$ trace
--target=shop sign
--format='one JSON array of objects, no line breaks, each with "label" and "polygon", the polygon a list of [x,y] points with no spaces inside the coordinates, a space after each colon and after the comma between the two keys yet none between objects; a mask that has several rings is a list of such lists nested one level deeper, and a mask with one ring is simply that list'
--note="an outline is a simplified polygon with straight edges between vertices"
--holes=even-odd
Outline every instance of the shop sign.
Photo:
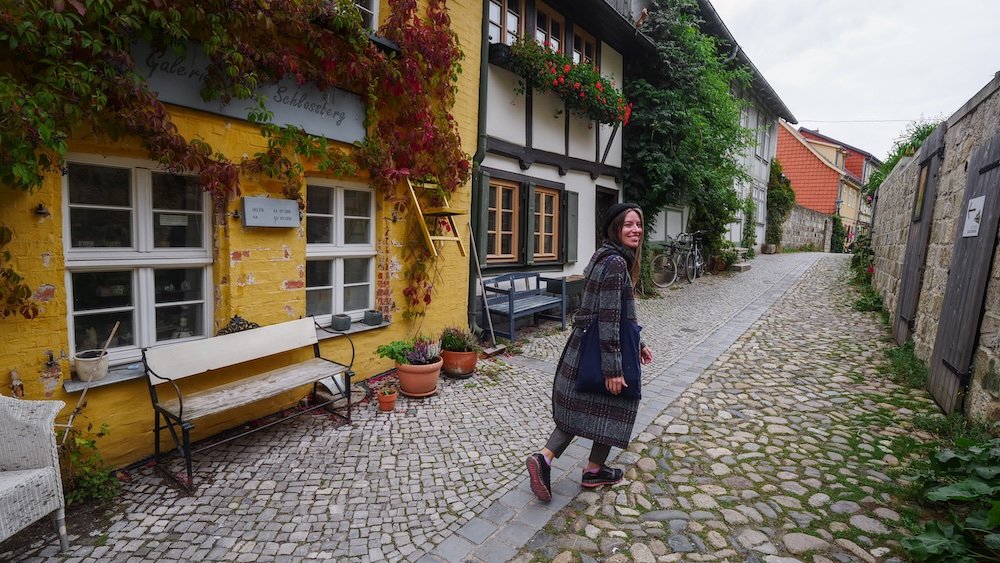
[{"label": "shop sign", "polygon": [[[286,78],[277,83],[258,88],[255,94],[264,98],[266,109],[273,113],[274,124],[297,126],[309,134],[349,143],[364,140],[366,133],[364,124],[365,110],[363,102],[358,95],[334,87],[322,92],[310,83],[299,85],[291,78]],[[209,61],[198,44],[190,44],[182,56],[172,51],[154,52],[148,44],[139,42],[133,45],[132,53],[138,73],[146,78],[151,91],[156,93],[159,101],[245,120],[249,112],[256,108],[255,100],[232,99],[228,104],[217,100],[205,101],[200,94]]]},{"label": "shop sign", "polygon": [[300,225],[299,207],[297,201],[293,200],[259,197],[244,197],[242,201],[242,222],[245,227],[276,227],[295,228]]}]

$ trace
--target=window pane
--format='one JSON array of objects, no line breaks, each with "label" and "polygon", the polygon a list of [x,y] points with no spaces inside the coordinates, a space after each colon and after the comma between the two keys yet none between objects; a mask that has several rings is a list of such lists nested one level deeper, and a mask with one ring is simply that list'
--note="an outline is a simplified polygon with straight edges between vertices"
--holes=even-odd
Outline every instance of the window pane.
[{"label": "window pane", "polygon": [[490,186],[489,189],[488,206],[491,208],[495,208],[497,205],[497,194],[498,188],[494,186]]},{"label": "window pane", "polygon": [[489,43],[499,43],[501,35],[501,28],[497,25],[490,23],[488,30],[488,39]]},{"label": "window pane", "polygon": [[325,187],[317,186],[307,186],[307,213],[312,213],[333,214],[333,190]]},{"label": "window pane", "polygon": [[488,252],[492,254],[496,253],[496,249],[497,237],[495,232],[489,232],[487,239],[487,246]]},{"label": "window pane", "polygon": [[307,290],[306,295],[306,316],[312,316],[327,315],[332,314],[332,292],[328,289]]},{"label": "window pane", "polygon": [[202,215],[189,213],[166,213],[154,212],[154,247],[159,248],[176,248],[180,247],[191,248],[199,248],[203,247],[202,234],[203,230]]},{"label": "window pane", "polygon": [[558,52],[561,50],[560,43],[560,41],[553,36],[553,37],[549,39],[549,46],[551,50]]},{"label": "window pane", "polygon": [[71,163],[68,167],[69,173],[69,204],[86,204],[131,207],[131,173],[129,169]]},{"label": "window pane", "polygon": [[357,258],[353,259],[346,259],[343,261],[344,273],[344,284],[353,284],[369,282],[370,262],[369,258]]},{"label": "window pane", "polygon": [[204,306],[200,305],[186,305],[158,307],[155,313],[156,340],[161,341],[185,338],[204,335],[202,318]]},{"label": "window pane", "polygon": [[364,310],[370,308],[369,302],[370,290],[368,285],[354,286],[345,288],[344,293],[344,311],[353,311]]},{"label": "window pane", "polygon": [[306,261],[306,287],[329,287],[333,285],[332,278],[332,269],[333,261],[328,260],[324,261]]},{"label": "window pane", "polygon": [[132,310],[127,310],[106,313],[74,315],[74,331],[76,348],[77,352],[102,348],[110,335],[115,323],[119,321],[120,325],[108,348],[113,348],[135,345]]},{"label": "window pane", "polygon": [[346,219],[344,224],[345,234],[345,244],[366,244],[370,242],[369,237],[369,225],[370,223],[368,219]]},{"label": "window pane", "polygon": [[501,219],[501,231],[507,232],[511,231],[513,227],[513,214],[508,212],[502,214]]},{"label": "window pane", "polygon": [[80,208],[70,207],[70,235],[73,248],[89,248],[132,247],[131,216],[131,211],[102,209]]},{"label": "window pane", "polygon": [[[554,43],[558,43],[559,39],[562,35],[561,30],[561,26],[559,22],[553,20],[551,23],[551,31],[552,39]],[[558,49],[558,46],[554,46],[555,49]]]},{"label": "window pane", "polygon": [[344,207],[346,216],[361,217],[371,217],[371,194],[365,191],[349,190],[344,190]]},{"label": "window pane", "polygon": [[501,239],[501,254],[507,255],[512,254],[512,236],[503,236]]},{"label": "window pane", "polygon": [[203,275],[204,271],[200,268],[192,268],[188,269],[159,269],[154,271],[155,303],[167,303],[171,302],[204,300],[203,287]]},{"label": "window pane", "polygon": [[502,205],[503,209],[513,209],[513,190],[506,189],[502,191]]},{"label": "window pane", "polygon": [[501,22],[501,17],[502,9],[501,4],[495,1],[491,1],[489,7],[489,21],[499,25]]},{"label": "window pane", "polygon": [[547,37],[544,31],[540,29],[537,29],[535,34],[536,42],[544,46],[548,46]]},{"label": "window pane", "polygon": [[550,216],[546,216],[544,222],[545,227],[543,231],[550,234],[554,232],[554,217]]},{"label": "window pane", "polygon": [[545,206],[544,208],[546,213],[550,214],[554,214],[554,206],[556,198],[554,197],[547,197],[545,200]]},{"label": "window pane", "polygon": [[547,15],[539,11],[536,16],[536,26],[539,31],[543,32],[543,36],[548,27],[548,20]]},{"label": "window pane", "polygon": [[154,209],[198,211],[202,210],[202,190],[198,183],[198,178],[191,176],[184,176],[161,173],[152,173],[152,185],[153,205]]},{"label": "window pane", "polygon": [[307,216],[307,243],[333,243],[333,217],[311,216]]},{"label": "window pane", "polygon": [[133,280],[131,271],[113,271],[111,272],[76,272],[72,274],[73,300],[73,310],[76,312],[103,309],[129,307],[133,306],[133,293],[132,286]]},{"label": "window pane", "polygon": [[545,248],[544,252],[549,255],[554,254],[553,245],[553,237],[549,236],[551,237],[546,237],[545,242]]}]

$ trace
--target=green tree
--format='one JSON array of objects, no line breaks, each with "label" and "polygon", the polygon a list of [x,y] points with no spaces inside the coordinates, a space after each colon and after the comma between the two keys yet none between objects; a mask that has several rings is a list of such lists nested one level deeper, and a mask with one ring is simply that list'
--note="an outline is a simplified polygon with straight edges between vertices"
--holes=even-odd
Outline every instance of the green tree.
[{"label": "green tree", "polygon": [[868,183],[863,187],[864,194],[873,195],[881,184],[903,157],[912,156],[919,149],[923,142],[939,125],[941,121],[914,121],[908,125],[899,138],[895,141],[888,158],[870,177]]},{"label": "green tree", "polygon": [[832,219],[831,246],[830,253],[843,253],[846,234],[842,219],[839,215],[833,215]]},{"label": "green tree", "polygon": [[717,46],[717,40],[699,31],[698,5],[695,0],[653,0],[644,30],[655,45],[655,52],[645,57],[633,58],[626,70],[625,94],[634,106],[624,145],[624,167],[627,195],[651,213],[667,205],[691,205],[692,211],[689,228],[708,230],[706,246],[709,253],[718,249],[727,225],[733,221],[741,203],[734,189],[734,179],[746,176],[736,163],[736,156],[752,141],[749,131],[739,125],[740,103],[732,94],[733,85],[748,83],[747,71],[727,68]]},{"label": "green tree", "polygon": [[795,194],[790,181],[783,173],[783,168],[778,160],[774,159],[771,164],[767,192],[767,214],[765,234],[765,244],[780,244],[783,236],[783,225],[795,204]]}]

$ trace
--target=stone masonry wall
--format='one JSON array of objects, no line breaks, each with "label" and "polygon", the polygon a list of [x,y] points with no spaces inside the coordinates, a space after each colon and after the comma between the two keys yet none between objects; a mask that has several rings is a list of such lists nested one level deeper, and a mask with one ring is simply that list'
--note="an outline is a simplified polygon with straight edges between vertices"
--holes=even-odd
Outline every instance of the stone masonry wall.
[{"label": "stone masonry wall", "polygon": [[901,160],[881,185],[878,191],[878,199],[872,231],[872,244],[875,256],[875,270],[873,283],[882,298],[890,318],[894,318],[898,305],[900,282],[906,246],[911,220],[914,192],[919,171],[919,166],[914,157],[908,157]]},{"label": "stone masonry wall", "polygon": [[[930,238],[913,333],[916,356],[928,363],[934,348],[937,331],[968,175],[966,167],[973,150],[1000,132],[1000,73],[949,119],[937,196],[934,206]],[[881,189],[875,221],[873,244],[876,255],[876,274],[874,282],[891,314],[897,305],[899,278],[909,225],[909,217],[918,166],[914,163],[903,163],[894,170]],[[1000,369],[997,365],[1000,358],[1000,267],[995,253],[991,276],[987,283],[983,317],[979,340],[973,356],[972,374],[964,406],[967,417],[992,422],[1000,420]]]},{"label": "stone masonry wall", "polygon": [[784,249],[800,249],[809,245],[816,250],[829,252],[832,232],[832,223],[828,215],[797,205],[793,209],[784,223],[781,244]]}]

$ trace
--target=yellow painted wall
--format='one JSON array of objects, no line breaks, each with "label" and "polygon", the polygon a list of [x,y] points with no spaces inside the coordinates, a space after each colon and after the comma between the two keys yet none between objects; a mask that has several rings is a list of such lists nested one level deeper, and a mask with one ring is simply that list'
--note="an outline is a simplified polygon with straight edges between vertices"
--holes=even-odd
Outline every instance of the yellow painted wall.
[{"label": "yellow painted wall", "polygon": [[[14,373],[22,380],[26,399],[58,399],[68,403],[59,420],[64,422],[80,395],[64,393],[62,383],[71,377],[67,328],[66,277],[63,252],[61,176],[50,173],[41,189],[31,194],[6,188],[0,212],[0,221],[13,229],[12,266],[35,291],[42,312],[37,319],[0,318],[0,393],[9,395]],[[215,302],[214,317],[217,329],[235,314],[263,325],[299,318],[305,314],[305,222],[297,229],[244,228],[237,219],[216,213],[213,220]],[[391,326],[354,335],[356,382],[392,368],[391,362],[376,357],[375,349],[379,344],[420,333],[435,335],[446,326],[467,324],[469,259],[460,255],[456,243],[440,244],[440,257],[433,268],[436,292],[425,317],[414,322],[403,320],[400,307],[394,311]],[[123,466],[151,455],[153,415],[144,378],[90,389],[86,405],[75,426],[109,424],[111,434],[98,440],[99,452],[110,466]],[[460,128],[464,150],[471,156],[476,146],[482,3],[475,1],[451,1],[448,7],[464,54],[454,115]],[[246,122],[172,106],[170,115],[185,138],[202,138],[234,162],[265,147],[257,129]],[[407,262],[407,245],[421,244],[411,216],[394,223],[381,196],[376,198],[376,240],[379,251],[389,248],[389,260],[376,256],[377,265]],[[196,440],[291,405],[309,390],[305,389],[198,423],[192,437]],[[97,135],[80,133],[71,141],[70,152],[148,158],[136,140],[111,141]],[[207,376],[185,379],[185,389],[193,390],[312,356],[306,349]],[[280,185],[267,179],[245,176],[240,179],[242,195],[283,197]],[[345,362],[351,351],[344,337],[321,342],[323,356]],[[471,185],[466,185],[451,198],[451,205],[470,211]],[[456,217],[459,233],[468,238],[470,214]],[[402,284],[397,273],[390,284],[397,303],[402,303]],[[33,212],[40,202],[52,213],[42,218]],[[309,177],[325,176],[304,163]],[[238,198],[227,205],[230,212],[241,207]],[[388,6],[382,2],[381,20],[388,16]],[[401,185],[397,190],[398,198],[407,194]],[[56,362],[46,365],[50,351]],[[330,424],[324,419],[317,419],[316,424]]]}]

